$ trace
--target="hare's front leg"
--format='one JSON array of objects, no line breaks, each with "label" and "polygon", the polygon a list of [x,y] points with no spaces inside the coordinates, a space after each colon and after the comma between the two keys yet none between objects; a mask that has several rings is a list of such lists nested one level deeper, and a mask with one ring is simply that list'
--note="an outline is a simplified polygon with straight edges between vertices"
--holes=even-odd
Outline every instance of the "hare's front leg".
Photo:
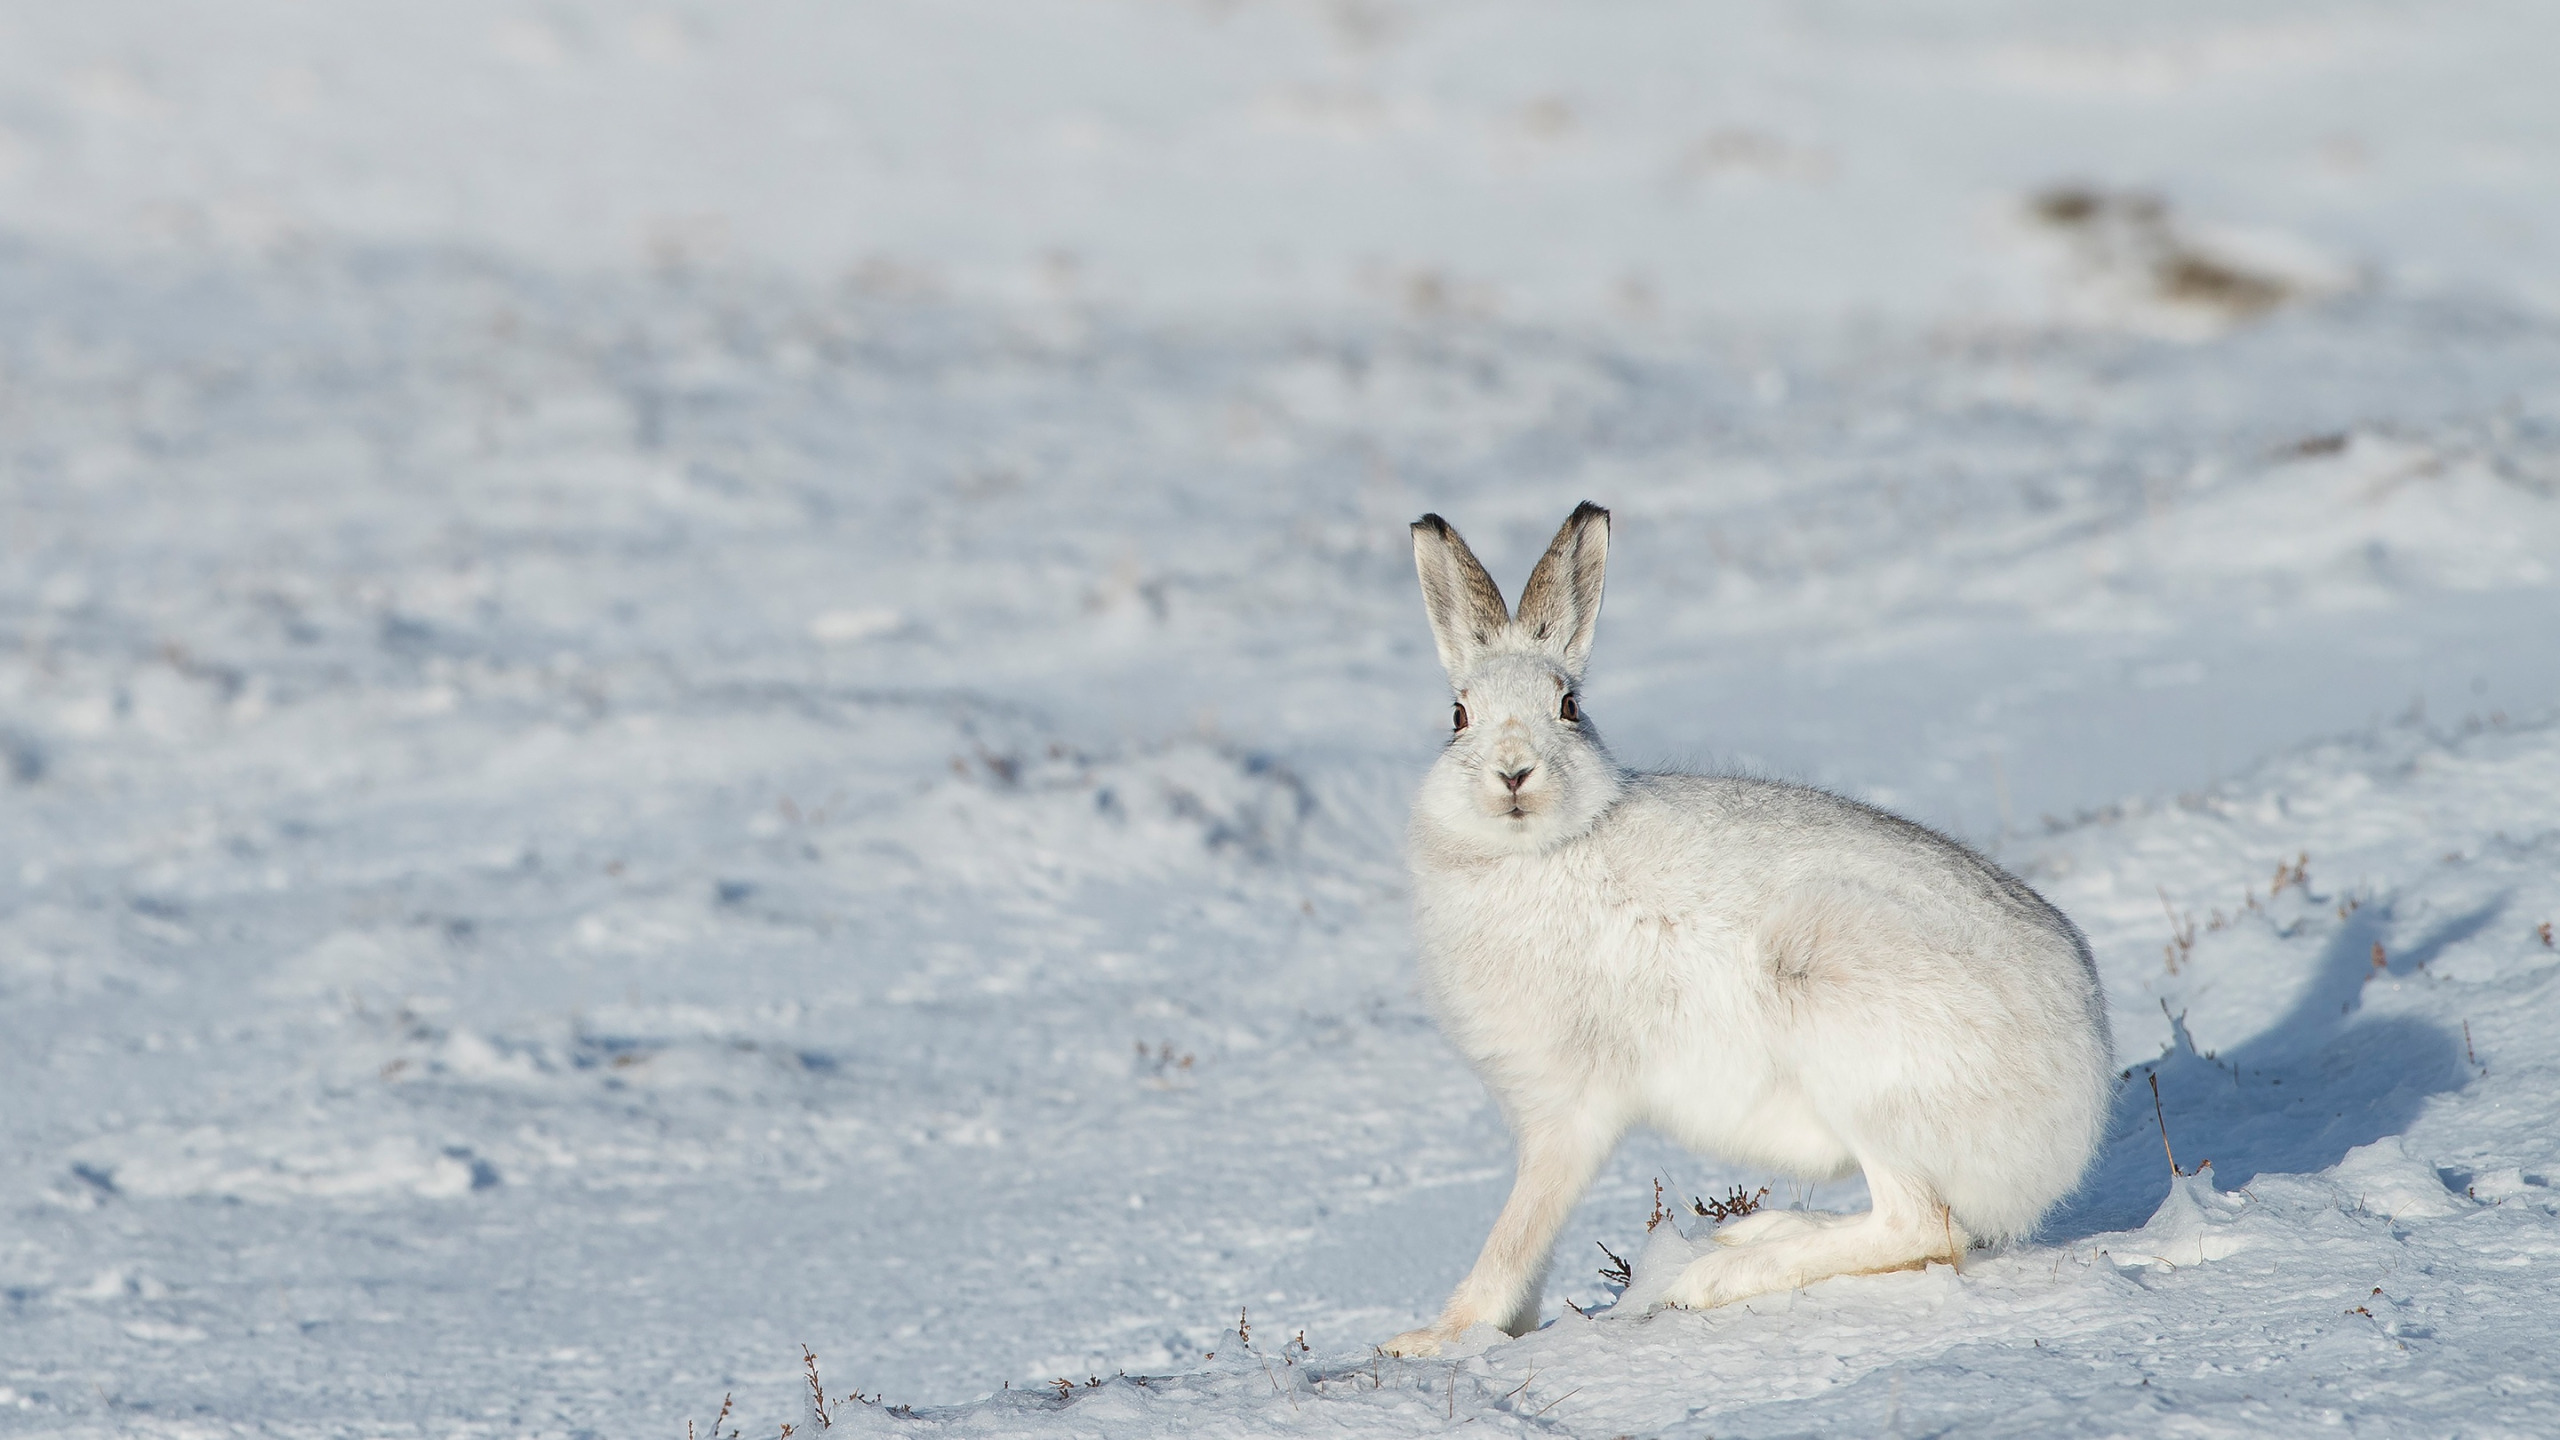
[{"label": "hare's front leg", "polygon": [[1429,1356],[1475,1325],[1491,1323],[1514,1335],[1524,1334],[1538,1325],[1544,1283],[1553,1239],[1617,1139],[1615,1129],[1578,1115],[1566,1120],[1523,1124],[1518,1132],[1515,1184],[1474,1265],[1432,1326],[1399,1335],[1382,1347],[1391,1356]]}]

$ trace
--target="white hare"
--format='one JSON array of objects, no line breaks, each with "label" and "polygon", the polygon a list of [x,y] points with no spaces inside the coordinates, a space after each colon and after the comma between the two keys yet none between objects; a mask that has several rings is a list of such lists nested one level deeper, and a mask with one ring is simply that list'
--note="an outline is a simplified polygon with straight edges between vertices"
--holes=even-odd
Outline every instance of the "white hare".
[{"label": "white hare", "polygon": [[2027,1232],[2080,1181],[2105,1128],[2114,1076],[2109,1033],[2090,953],[2077,927],[2025,884],[1967,848],[1922,826],[1821,791],[1751,778],[1625,772],[1604,749],[1577,696],[1601,605],[1610,516],[1586,502],[1567,520],[1529,578],[1515,618],[1462,538],[1436,514],[1412,526],[1425,608],[1455,695],[1454,734],[1418,792],[1409,833],[1422,980],[1441,1027],[1498,1099],[1516,1141],[1516,1183],[1475,1264],[1433,1325],[1391,1340],[1388,1353],[1426,1356],[1478,1323],[1519,1334],[1536,1327],[1551,1243],[1575,1202],[1627,1129],[1641,1124],[1742,1165],[1817,1180],[1863,1170],[1873,1207],[1858,1217],[1765,1211],[1722,1227],[1716,1248],[1678,1273],[1659,1303],[1706,1308],[1839,1275],[1905,1269]]}]

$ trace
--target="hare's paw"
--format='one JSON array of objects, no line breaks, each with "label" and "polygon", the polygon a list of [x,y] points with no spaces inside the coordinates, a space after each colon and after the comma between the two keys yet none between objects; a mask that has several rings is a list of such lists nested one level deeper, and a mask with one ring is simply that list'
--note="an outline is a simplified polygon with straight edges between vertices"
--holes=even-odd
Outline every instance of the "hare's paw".
[{"label": "hare's paw", "polygon": [[1694,1260],[1675,1277],[1658,1300],[1659,1305],[1687,1309],[1709,1309],[1792,1287],[1797,1283],[1784,1262],[1764,1248],[1745,1244],[1719,1250]]},{"label": "hare's paw", "polygon": [[1441,1352],[1446,1339],[1432,1327],[1401,1333],[1380,1347],[1384,1354],[1394,1357],[1417,1358],[1436,1356]]}]

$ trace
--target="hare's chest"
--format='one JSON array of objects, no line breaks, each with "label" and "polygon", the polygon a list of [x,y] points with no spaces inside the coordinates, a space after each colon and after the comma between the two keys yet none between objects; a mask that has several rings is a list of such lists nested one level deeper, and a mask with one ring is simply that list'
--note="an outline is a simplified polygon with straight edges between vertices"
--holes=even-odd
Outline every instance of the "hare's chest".
[{"label": "hare's chest", "polygon": [[1574,1055],[1596,1062],[1626,1050],[1683,1008],[1691,967],[1678,921],[1611,896],[1609,887],[1579,876],[1549,874],[1532,867],[1499,867],[1466,875],[1417,877],[1417,917],[1423,977],[1435,1010],[1454,1044],[1482,1066],[1510,1057]]}]

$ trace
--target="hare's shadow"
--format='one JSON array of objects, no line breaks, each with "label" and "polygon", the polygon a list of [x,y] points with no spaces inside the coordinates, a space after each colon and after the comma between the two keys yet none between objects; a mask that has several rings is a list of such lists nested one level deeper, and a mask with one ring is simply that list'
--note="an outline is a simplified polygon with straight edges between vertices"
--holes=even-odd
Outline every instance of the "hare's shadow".
[{"label": "hare's shadow", "polygon": [[[2058,1244],[2143,1225],[2167,1195],[2169,1176],[2147,1076],[2155,1074],[2179,1165],[2191,1169],[2209,1158],[2216,1183],[2226,1190],[2264,1173],[2315,1173],[2336,1164],[2351,1149],[2406,1130],[2428,1097],[2462,1087],[2471,1077],[2460,1036],[2411,1017],[2358,1019],[2362,991],[2376,974],[2371,957],[2391,918],[2385,906],[2356,910],[2325,949],[2310,982],[2285,1016],[2241,1045],[2207,1060],[2184,1041],[2156,1061],[2137,1065],[2118,1091],[2105,1144],[2085,1184],[2047,1221],[2038,1238]],[[2389,957],[2388,974],[2410,975],[2451,945],[2481,931],[2506,907],[2504,897],[2436,926],[2415,945]]]}]

